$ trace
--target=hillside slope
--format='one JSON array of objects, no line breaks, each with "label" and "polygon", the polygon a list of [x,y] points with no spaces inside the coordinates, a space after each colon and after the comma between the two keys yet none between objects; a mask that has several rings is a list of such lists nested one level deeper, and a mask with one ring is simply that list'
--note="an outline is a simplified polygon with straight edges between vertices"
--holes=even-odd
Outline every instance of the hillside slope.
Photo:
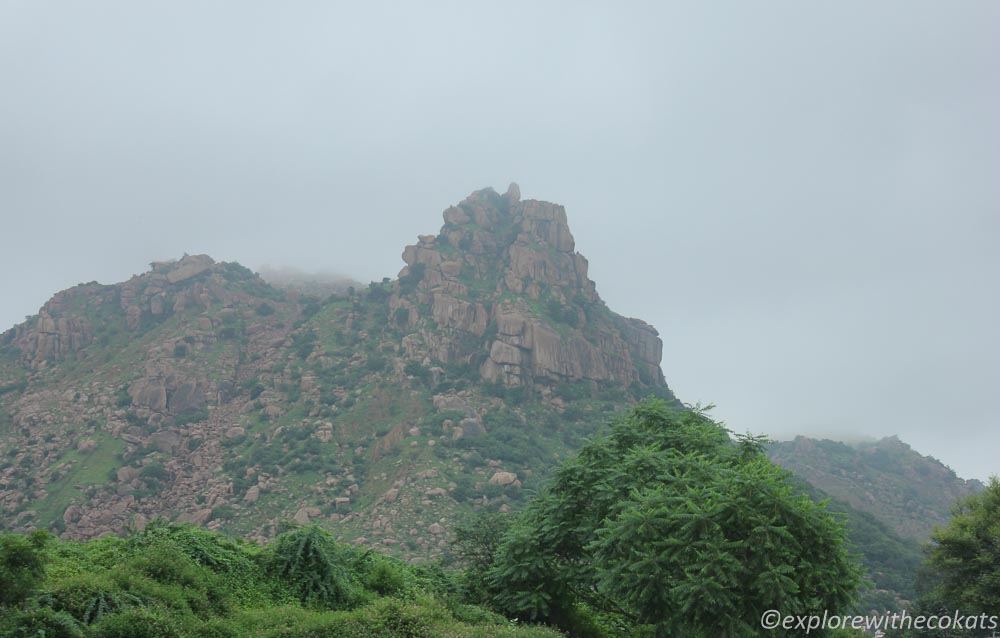
[{"label": "hillside slope", "polygon": [[518,504],[553,464],[631,400],[651,394],[674,399],[660,372],[662,346],[655,330],[641,321],[618,316],[603,304],[574,243],[562,206],[521,198],[514,184],[504,195],[482,189],[444,212],[444,227],[405,249],[400,277],[321,298],[274,288],[244,267],[199,255],[151,265],[151,270],[118,285],[83,284],[55,295],[36,316],[0,336],[0,525],[17,531],[46,526],[69,538],[87,538],[143,526],[156,516],[263,538],[272,537],[284,521],[321,522],[344,539],[417,558],[441,554],[452,522],[472,508],[501,509]]},{"label": "hillside slope", "polygon": [[952,505],[960,498],[983,489],[981,481],[961,479],[949,468],[934,458],[921,455],[896,437],[890,437],[874,442],[851,445],[829,440],[817,440],[799,436],[792,441],[773,443],[768,452],[772,460],[832,497],[870,514],[901,536],[922,542],[927,540],[935,526],[944,526],[950,518]]}]

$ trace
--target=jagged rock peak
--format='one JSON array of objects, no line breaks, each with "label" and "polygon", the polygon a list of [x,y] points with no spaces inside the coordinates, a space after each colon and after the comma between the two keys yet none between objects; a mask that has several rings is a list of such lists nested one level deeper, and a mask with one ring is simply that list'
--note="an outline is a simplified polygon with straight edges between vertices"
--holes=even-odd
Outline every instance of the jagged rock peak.
[{"label": "jagged rock peak", "polygon": [[419,270],[422,290],[430,291],[442,286],[465,296],[470,281],[477,281],[477,287],[495,286],[498,294],[506,290],[538,299],[550,288],[557,288],[556,295],[562,302],[579,295],[590,301],[599,301],[593,282],[588,279],[588,261],[575,250],[575,241],[568,225],[565,209],[561,205],[537,200],[521,200],[519,187],[512,183],[505,195],[499,195],[492,187],[475,191],[458,204],[443,212],[444,225],[437,235],[421,235],[417,244],[405,247],[402,258],[406,265],[398,275],[405,280]]},{"label": "jagged rock peak", "polygon": [[437,235],[424,235],[401,254],[406,266],[401,270],[390,305],[393,320],[412,330],[401,344],[408,356],[423,360],[465,364],[477,363],[483,380],[512,386],[533,384],[543,379],[552,382],[585,380],[614,382],[629,385],[637,381],[652,386],[665,386],[659,366],[663,346],[654,329],[641,321],[625,319],[607,310],[588,275],[588,262],[576,249],[563,205],[533,199],[521,200],[519,187],[513,183],[502,196],[491,188],[479,190],[443,212],[444,225]]},{"label": "jagged rock peak", "polygon": [[515,182],[511,182],[505,194],[505,197],[509,203],[515,204],[520,202],[521,196],[519,185]]}]

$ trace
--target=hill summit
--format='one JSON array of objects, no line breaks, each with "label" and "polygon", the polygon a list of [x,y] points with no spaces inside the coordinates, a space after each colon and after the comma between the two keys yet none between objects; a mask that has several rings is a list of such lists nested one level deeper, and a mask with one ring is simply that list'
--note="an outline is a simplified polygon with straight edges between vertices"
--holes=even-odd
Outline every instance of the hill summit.
[{"label": "hill summit", "polygon": [[[576,249],[563,206],[535,200],[520,201],[519,187],[513,183],[502,197],[490,188],[479,191],[444,212],[444,225],[437,236],[422,236],[416,245],[407,246],[402,256],[406,266],[399,272],[399,285],[389,305],[394,317],[412,331],[401,343],[408,354],[446,363],[477,361],[481,380],[515,386],[585,379],[600,382],[664,385],[660,364],[663,346],[654,329],[640,320],[619,318],[606,310],[588,274],[588,262]],[[484,339],[482,344],[466,338],[467,334]],[[477,357],[484,343],[489,356]]]},{"label": "hill summit", "polygon": [[444,552],[449,527],[464,511],[514,507],[546,471],[626,404],[651,394],[673,400],[659,367],[663,346],[655,330],[642,321],[620,317],[605,306],[587,273],[588,261],[576,251],[564,208],[554,203],[523,199],[513,184],[503,195],[487,188],[444,210],[442,229],[405,248],[399,276],[318,297],[297,286],[274,287],[243,266],[197,255],[151,264],[149,271],[118,284],[86,283],[58,293],[32,318],[0,335],[0,526],[21,531],[44,526],[71,538],[86,538],[142,526],[155,516],[263,538],[272,537],[284,521],[319,522],[347,540],[413,557]]}]

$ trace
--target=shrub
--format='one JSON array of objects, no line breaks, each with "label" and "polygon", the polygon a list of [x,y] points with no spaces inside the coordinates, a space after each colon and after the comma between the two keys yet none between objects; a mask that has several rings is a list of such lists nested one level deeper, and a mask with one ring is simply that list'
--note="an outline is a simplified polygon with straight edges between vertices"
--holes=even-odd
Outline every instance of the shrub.
[{"label": "shrub", "polygon": [[388,362],[385,356],[376,353],[368,356],[364,367],[370,372],[380,372],[385,369]]},{"label": "shrub", "polygon": [[169,471],[160,462],[153,462],[143,467],[139,475],[141,479],[151,479],[158,482],[170,479],[171,475]]},{"label": "shrub", "polygon": [[132,608],[110,616],[94,628],[93,635],[97,638],[179,638],[183,635],[178,623],[168,614],[158,609]]},{"label": "shrub", "polygon": [[158,546],[145,548],[142,553],[129,559],[122,568],[116,571],[113,577],[121,588],[132,593],[148,605],[159,605],[181,616],[192,614],[202,618],[207,618],[214,614],[225,613],[231,608],[230,595],[219,577],[187,556],[174,545]]},{"label": "shrub", "polygon": [[88,625],[100,622],[107,616],[128,608],[142,606],[142,602],[136,595],[119,590],[106,576],[87,573],[66,579],[57,583],[51,591],[52,606],[55,610],[66,612],[78,621]]},{"label": "shrub", "polygon": [[284,581],[294,596],[304,604],[340,609],[350,606],[355,600],[356,590],[351,582],[347,562],[348,557],[345,549],[339,546],[328,532],[314,525],[289,531],[277,537],[267,548],[266,567],[271,575]]},{"label": "shrub", "polygon": [[405,567],[385,557],[379,557],[374,560],[372,565],[364,576],[363,583],[366,588],[382,596],[398,596],[405,593],[408,588]]},{"label": "shrub", "polygon": [[431,376],[431,371],[416,360],[408,360],[404,367],[404,373],[417,379],[423,382],[425,382],[429,380]]},{"label": "shrub", "polygon": [[422,263],[418,263],[409,266],[407,274],[399,278],[399,284],[400,292],[404,294],[412,293],[424,276],[426,266]]},{"label": "shrub", "polygon": [[306,359],[313,351],[318,341],[318,337],[315,331],[310,328],[293,336],[292,340],[295,351],[299,358]]},{"label": "shrub", "polygon": [[261,302],[256,308],[256,313],[260,316],[269,316],[274,314],[275,310],[273,306],[265,302]]},{"label": "shrub", "polygon": [[0,620],[0,638],[33,638],[37,637],[52,638],[83,638],[85,634],[80,626],[70,615],[47,608],[34,609],[36,610],[14,612]]}]

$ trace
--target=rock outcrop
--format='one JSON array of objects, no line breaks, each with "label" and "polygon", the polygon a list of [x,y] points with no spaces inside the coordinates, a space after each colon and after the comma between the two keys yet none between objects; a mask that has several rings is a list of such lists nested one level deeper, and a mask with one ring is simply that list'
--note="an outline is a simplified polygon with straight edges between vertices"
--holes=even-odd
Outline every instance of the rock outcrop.
[{"label": "rock outcrop", "polygon": [[[36,370],[75,357],[94,341],[95,333],[102,329],[107,331],[123,319],[125,329],[136,332],[188,307],[204,307],[229,295],[224,286],[223,268],[206,255],[185,256],[176,262],[154,262],[150,272],[132,277],[128,282],[107,286],[94,282],[83,284],[57,293],[41,308],[37,316],[5,333],[20,351],[23,360]],[[197,281],[198,275],[206,275],[206,282]]]},{"label": "rock outcrop", "polygon": [[20,350],[24,361],[34,369],[39,369],[71,357],[84,348],[93,340],[93,327],[87,319],[73,313],[73,300],[79,296],[86,296],[101,287],[96,284],[87,284],[57,294],[41,308],[37,317],[15,328],[10,333],[11,339]]},{"label": "rock outcrop", "polygon": [[483,381],[514,387],[588,380],[629,386],[637,382],[653,386],[665,385],[659,368],[663,347],[655,329],[641,321],[621,317],[607,310],[588,275],[588,261],[577,251],[564,208],[557,204],[520,198],[520,188],[513,183],[502,197],[491,189],[482,190],[444,211],[444,225],[437,236],[425,235],[403,251],[403,267],[389,309],[412,331],[403,338],[402,346],[411,358],[450,364],[475,364]]}]

